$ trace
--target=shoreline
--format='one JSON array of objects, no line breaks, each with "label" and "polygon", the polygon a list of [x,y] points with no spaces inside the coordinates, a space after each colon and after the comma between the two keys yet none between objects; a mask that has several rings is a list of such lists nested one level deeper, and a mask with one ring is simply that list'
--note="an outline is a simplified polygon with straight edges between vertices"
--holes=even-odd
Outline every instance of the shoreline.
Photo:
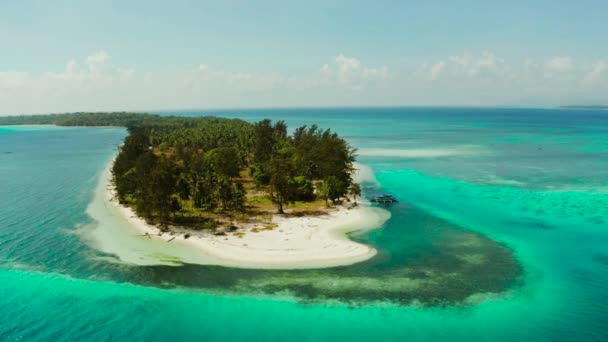
[{"label": "shoreline", "polygon": [[[367,203],[360,203],[357,207],[350,209],[340,207],[325,215],[318,216],[284,217],[274,214],[271,223],[276,226],[271,230],[263,229],[253,224],[244,225],[234,232],[225,232],[225,235],[215,235],[213,231],[199,231],[181,227],[172,227],[171,232],[159,234],[159,228],[146,222],[137,216],[131,208],[122,205],[115,199],[110,172],[113,159],[104,170],[99,181],[103,189],[103,205],[126,222],[125,226],[144,243],[138,249],[146,248],[144,242],[169,244],[175,248],[190,249],[189,254],[200,254],[192,258],[177,257],[181,262],[244,268],[271,269],[290,269],[323,268],[350,265],[370,259],[377,254],[377,250],[370,246],[350,240],[347,235],[354,232],[363,232],[376,229],[390,218],[390,213],[383,209],[371,206]],[[120,260],[133,262],[132,258],[124,258],[114,251]]]}]

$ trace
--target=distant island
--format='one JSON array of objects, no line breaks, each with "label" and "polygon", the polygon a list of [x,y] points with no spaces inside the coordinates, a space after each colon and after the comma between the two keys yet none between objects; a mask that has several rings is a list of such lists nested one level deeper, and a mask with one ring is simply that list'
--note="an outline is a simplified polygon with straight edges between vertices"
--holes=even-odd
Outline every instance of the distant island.
[{"label": "distant island", "polygon": [[598,109],[603,110],[608,109],[608,105],[569,105],[565,106],[561,106],[558,108],[567,109],[589,109],[596,110]]},{"label": "distant island", "polygon": [[0,116],[0,125],[46,125],[69,126],[93,126],[126,127],[130,129],[143,126],[147,124],[152,124],[156,121],[162,120],[160,115],[141,113],[119,112],[77,112],[75,113],[31,115]]},{"label": "distant island", "polygon": [[[214,117],[181,117],[134,113],[71,113],[66,114],[1,117],[0,125],[23,125],[50,124],[62,126],[108,126],[127,127],[128,133],[111,166],[110,201],[117,200],[124,214],[145,238],[159,237],[166,241],[199,239],[197,245],[210,254],[235,261],[252,259],[254,264],[282,264],[282,259],[289,264],[312,261],[317,265],[339,265],[363,260],[375,255],[375,249],[328,233],[332,226],[344,232],[359,228],[369,217],[372,208],[354,210],[362,189],[353,179],[357,151],[335,132],[312,125],[298,127],[290,134],[284,121],[273,122],[267,119],[252,124],[243,120]],[[376,212],[373,225],[389,218]],[[328,231],[320,231],[317,226],[327,222]],[[251,241],[245,237],[253,233],[259,235]],[[222,249],[216,248],[219,241],[226,245]],[[262,240],[265,232],[270,238]],[[293,234],[293,241],[285,237]],[[345,220],[350,211],[350,220]],[[312,243],[319,237],[319,243]]]}]

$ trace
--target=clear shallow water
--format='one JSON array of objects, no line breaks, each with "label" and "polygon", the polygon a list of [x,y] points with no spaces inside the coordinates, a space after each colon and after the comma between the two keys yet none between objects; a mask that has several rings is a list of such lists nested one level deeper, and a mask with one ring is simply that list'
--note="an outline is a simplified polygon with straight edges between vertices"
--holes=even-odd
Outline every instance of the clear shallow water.
[{"label": "clear shallow water", "polygon": [[[392,217],[383,229],[358,238],[379,247],[382,253],[368,263],[324,271],[262,272],[196,266],[170,267],[140,267],[117,264],[88,246],[77,232],[91,222],[86,213],[99,174],[126,133],[121,129],[87,129],[36,127],[0,129],[0,291],[0,335],[10,340],[111,339],[167,340],[248,338],[262,340],[301,336],[314,340],[346,337],[356,340],[373,338],[391,340],[407,337],[417,340],[605,340],[608,336],[608,233],[606,229],[608,162],[608,112],[602,111],[515,109],[327,109],[226,111],[213,114],[256,120],[266,117],[285,119],[290,126],[314,123],[337,130],[362,151],[360,160],[374,170],[381,187],[402,199],[391,211]],[[371,305],[368,300],[389,299],[392,303]],[[375,192],[378,185],[366,184],[367,192]],[[285,288],[290,293],[270,294]]]}]

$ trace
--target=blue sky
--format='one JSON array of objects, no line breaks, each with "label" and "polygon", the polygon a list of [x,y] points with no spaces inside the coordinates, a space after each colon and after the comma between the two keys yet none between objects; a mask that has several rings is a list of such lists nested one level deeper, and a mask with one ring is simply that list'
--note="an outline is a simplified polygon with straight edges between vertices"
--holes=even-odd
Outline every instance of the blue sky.
[{"label": "blue sky", "polygon": [[283,1],[60,1],[0,1],[0,114],[54,111],[142,109],[370,105],[550,105],[582,102],[605,103],[608,92],[608,1],[596,1]]}]

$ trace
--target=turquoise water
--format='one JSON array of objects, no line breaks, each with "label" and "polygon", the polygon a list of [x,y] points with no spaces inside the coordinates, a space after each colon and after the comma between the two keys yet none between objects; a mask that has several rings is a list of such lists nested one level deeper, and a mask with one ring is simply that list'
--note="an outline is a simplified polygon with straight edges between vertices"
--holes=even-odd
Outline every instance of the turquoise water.
[{"label": "turquoise water", "polygon": [[[378,247],[380,254],[368,262],[348,267],[308,271],[256,271],[192,265],[176,267],[127,265],[97,251],[80,234],[93,221],[86,213],[100,174],[127,132],[114,128],[0,127],[0,322],[0,340],[230,340],[234,339],[279,340],[296,337],[307,340],[330,340],[335,338],[393,340],[607,340],[608,336],[608,112],[587,110],[390,108],[384,109],[308,109],[221,111],[212,114],[255,120],[266,117],[285,120],[292,126],[315,123],[336,129],[360,150],[360,161],[374,171],[377,181],[363,184],[367,195],[383,189],[402,200],[390,208],[392,218],[380,229],[355,238]],[[198,115],[210,114],[202,112],[171,114]]]}]

